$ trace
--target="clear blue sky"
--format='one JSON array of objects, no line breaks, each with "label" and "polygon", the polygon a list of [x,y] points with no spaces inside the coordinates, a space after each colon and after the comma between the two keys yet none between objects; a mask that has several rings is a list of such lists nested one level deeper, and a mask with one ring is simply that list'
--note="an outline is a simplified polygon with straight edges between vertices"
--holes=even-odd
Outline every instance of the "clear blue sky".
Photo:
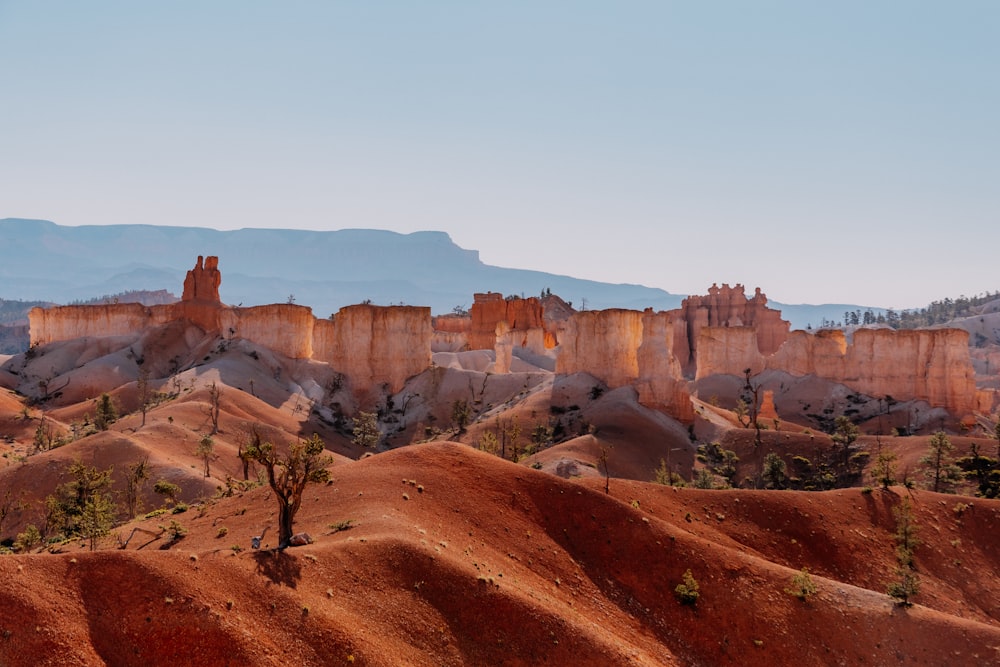
[{"label": "clear blue sky", "polygon": [[902,308],[1000,286],[1000,2],[842,1],[506,1],[140,2],[0,0],[0,217],[35,217],[67,225],[138,223],[217,227],[376,228],[400,231],[442,230],[492,264],[660,287],[675,293],[703,293],[712,282],[743,283],[785,303],[841,302]]}]

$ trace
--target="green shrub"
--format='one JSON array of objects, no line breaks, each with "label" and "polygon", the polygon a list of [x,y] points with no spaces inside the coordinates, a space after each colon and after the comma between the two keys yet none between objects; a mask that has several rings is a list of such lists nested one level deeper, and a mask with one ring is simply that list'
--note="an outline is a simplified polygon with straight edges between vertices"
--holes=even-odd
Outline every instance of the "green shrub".
[{"label": "green shrub", "polygon": [[674,591],[675,595],[681,604],[690,605],[695,605],[700,595],[698,583],[694,578],[690,569],[687,569],[682,577],[683,582],[676,586]]},{"label": "green shrub", "polygon": [[785,592],[798,598],[804,601],[811,595],[816,594],[817,588],[810,574],[808,568],[803,568],[801,571],[792,577],[790,587],[785,589]]}]

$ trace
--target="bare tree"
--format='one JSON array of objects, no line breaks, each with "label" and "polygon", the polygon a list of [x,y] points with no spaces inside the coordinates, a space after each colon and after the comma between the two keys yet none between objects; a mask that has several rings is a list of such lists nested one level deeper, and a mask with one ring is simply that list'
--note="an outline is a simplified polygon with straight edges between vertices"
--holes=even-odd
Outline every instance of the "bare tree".
[{"label": "bare tree", "polygon": [[150,371],[145,365],[139,367],[139,371],[137,379],[137,397],[139,401],[139,408],[141,415],[141,427],[146,426],[146,418],[147,412],[151,404]]},{"label": "bare tree", "polygon": [[127,466],[126,471],[124,495],[126,510],[130,519],[135,517],[141,506],[140,497],[141,490],[145,483],[149,478],[149,469],[148,458],[145,458],[138,462]]},{"label": "bare tree", "polygon": [[610,483],[610,474],[608,466],[608,451],[607,447],[602,445],[600,451],[599,457],[598,458],[604,471],[605,479],[605,493],[609,495],[610,491],[609,485]]},{"label": "bare tree", "polygon": [[752,426],[755,430],[755,438],[754,443],[755,447],[759,447],[762,443],[761,436],[761,425],[759,419],[760,400],[759,396],[760,386],[751,382],[752,372],[751,368],[744,369],[745,382],[742,388],[738,403],[738,407],[742,406],[742,411],[738,409],[737,413],[742,424],[744,414],[747,420],[744,424],[745,427]]},{"label": "bare tree", "polygon": [[219,430],[220,402],[222,391],[214,381],[208,388],[209,398],[209,402],[208,415],[211,421],[212,427],[209,435],[213,435],[217,434]]},{"label": "bare tree", "polygon": [[24,505],[20,493],[15,495],[13,489],[8,486],[0,497],[0,535],[2,535],[2,527],[10,513],[23,509]]}]

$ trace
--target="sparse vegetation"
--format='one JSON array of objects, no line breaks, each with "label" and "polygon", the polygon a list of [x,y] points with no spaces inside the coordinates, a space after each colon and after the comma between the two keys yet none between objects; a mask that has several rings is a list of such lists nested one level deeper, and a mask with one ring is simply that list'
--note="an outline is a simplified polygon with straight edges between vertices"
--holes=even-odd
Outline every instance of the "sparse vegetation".
[{"label": "sparse vegetation", "polygon": [[898,601],[900,605],[906,607],[912,604],[910,600],[919,592],[919,579],[915,571],[914,552],[919,543],[917,536],[918,528],[914,520],[912,507],[909,498],[904,497],[900,503],[894,510],[894,515],[896,519],[896,527],[895,540],[897,544],[896,555],[898,565],[896,571],[897,579],[889,584],[887,588],[887,594]]},{"label": "sparse vegetation", "polygon": [[209,435],[216,435],[219,431],[219,422],[221,411],[221,399],[222,391],[214,381],[208,386],[209,403],[207,411],[212,427]]},{"label": "sparse vegetation", "polygon": [[724,449],[717,441],[712,443],[698,446],[696,457],[699,461],[708,466],[712,473],[723,478],[728,486],[734,486],[738,470],[739,458],[733,450]]},{"label": "sparse vegetation", "polygon": [[699,586],[693,575],[691,570],[687,569],[682,576],[682,583],[677,584],[674,590],[675,596],[682,604],[694,606],[697,602],[700,596]]},{"label": "sparse vegetation", "polygon": [[101,431],[105,431],[117,420],[118,414],[117,409],[113,400],[109,394],[105,392],[100,395],[96,402],[96,412],[94,422],[97,429]]},{"label": "sparse vegetation", "polygon": [[195,452],[198,457],[202,459],[204,466],[203,473],[205,478],[210,477],[210,464],[214,456],[214,439],[209,435],[205,435],[200,440]]},{"label": "sparse vegetation", "polygon": [[786,488],[788,480],[787,471],[787,467],[783,459],[777,454],[773,452],[769,452],[764,458],[762,475],[765,484],[765,488],[778,490]]},{"label": "sparse vegetation", "polygon": [[45,498],[45,534],[58,533],[65,537],[81,536],[88,539],[92,550],[96,547],[97,540],[108,533],[113,524],[115,515],[115,507],[110,491],[112,468],[101,470],[84,464],[78,459],[72,463],[66,471],[70,479],[56,487],[53,493]]},{"label": "sparse vegetation", "polygon": [[681,487],[686,486],[686,481],[677,473],[669,470],[665,460],[661,459],[659,465],[654,472],[654,481],[659,484],[669,486],[676,486]]},{"label": "sparse vegetation", "polygon": [[303,492],[309,483],[324,483],[329,480],[329,474],[326,468],[332,460],[325,453],[324,442],[314,433],[308,440],[298,442],[288,447],[287,452],[282,456],[271,442],[266,442],[247,451],[248,455],[264,467],[269,484],[275,495],[278,504],[279,548],[287,547],[292,536],[294,519],[301,505]]},{"label": "sparse vegetation", "polygon": [[149,477],[149,468],[148,459],[144,458],[143,460],[126,466],[125,484],[125,488],[123,492],[127,517],[130,519],[134,518],[141,509],[141,491]]},{"label": "sparse vegetation", "polygon": [[378,413],[361,411],[354,420],[353,435],[352,441],[355,445],[368,449],[376,449],[381,440],[382,436],[378,423]]},{"label": "sparse vegetation", "polygon": [[785,588],[785,592],[798,598],[804,601],[817,592],[817,587],[810,574],[808,568],[804,568],[794,575],[791,580],[789,588]]},{"label": "sparse vegetation", "polygon": [[456,399],[452,404],[452,420],[458,430],[459,435],[463,434],[469,422],[471,412],[467,401],[463,399]]},{"label": "sparse vegetation", "polygon": [[154,492],[164,497],[165,502],[169,502],[171,504],[175,504],[181,492],[181,488],[177,485],[166,480],[161,479],[154,483]]},{"label": "sparse vegetation", "polygon": [[962,472],[959,466],[954,463],[954,447],[944,431],[937,431],[930,439],[927,453],[919,460],[924,467],[924,474],[929,489],[936,492],[953,492],[956,485],[962,480]]},{"label": "sparse vegetation", "polygon": [[871,474],[874,482],[881,485],[883,489],[887,489],[896,482],[895,473],[895,465],[896,457],[894,453],[887,451],[882,451],[877,455]]}]

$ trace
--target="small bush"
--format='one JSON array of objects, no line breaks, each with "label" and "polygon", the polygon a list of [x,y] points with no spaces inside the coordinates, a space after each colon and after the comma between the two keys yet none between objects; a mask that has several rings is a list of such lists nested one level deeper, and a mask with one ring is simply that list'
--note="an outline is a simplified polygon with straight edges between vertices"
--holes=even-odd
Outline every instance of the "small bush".
[{"label": "small bush", "polygon": [[810,574],[808,568],[803,568],[801,571],[792,577],[790,587],[785,589],[785,592],[798,598],[804,601],[810,596],[816,593],[817,587]]},{"label": "small bush", "polygon": [[187,530],[176,520],[171,520],[169,526],[161,526],[162,529],[167,532],[171,541],[177,541],[183,538],[187,534]]},{"label": "small bush", "polygon": [[681,604],[690,605],[695,605],[700,595],[698,583],[694,578],[690,569],[687,569],[682,577],[682,582],[675,587],[675,595]]},{"label": "small bush", "polygon": [[229,531],[227,527],[225,526],[220,526],[217,532],[217,538],[221,538],[227,535]]},{"label": "small bush", "polygon": [[168,510],[164,508],[160,508],[155,510],[154,510],[145,514],[144,517],[146,519],[154,518],[167,513]]},{"label": "small bush", "polygon": [[186,512],[188,509],[188,505],[182,502],[176,504],[171,511],[172,514],[177,514]]},{"label": "small bush", "polygon": [[353,523],[353,519],[349,519],[333,524],[329,524],[331,531],[335,533],[348,530],[354,527]]}]

